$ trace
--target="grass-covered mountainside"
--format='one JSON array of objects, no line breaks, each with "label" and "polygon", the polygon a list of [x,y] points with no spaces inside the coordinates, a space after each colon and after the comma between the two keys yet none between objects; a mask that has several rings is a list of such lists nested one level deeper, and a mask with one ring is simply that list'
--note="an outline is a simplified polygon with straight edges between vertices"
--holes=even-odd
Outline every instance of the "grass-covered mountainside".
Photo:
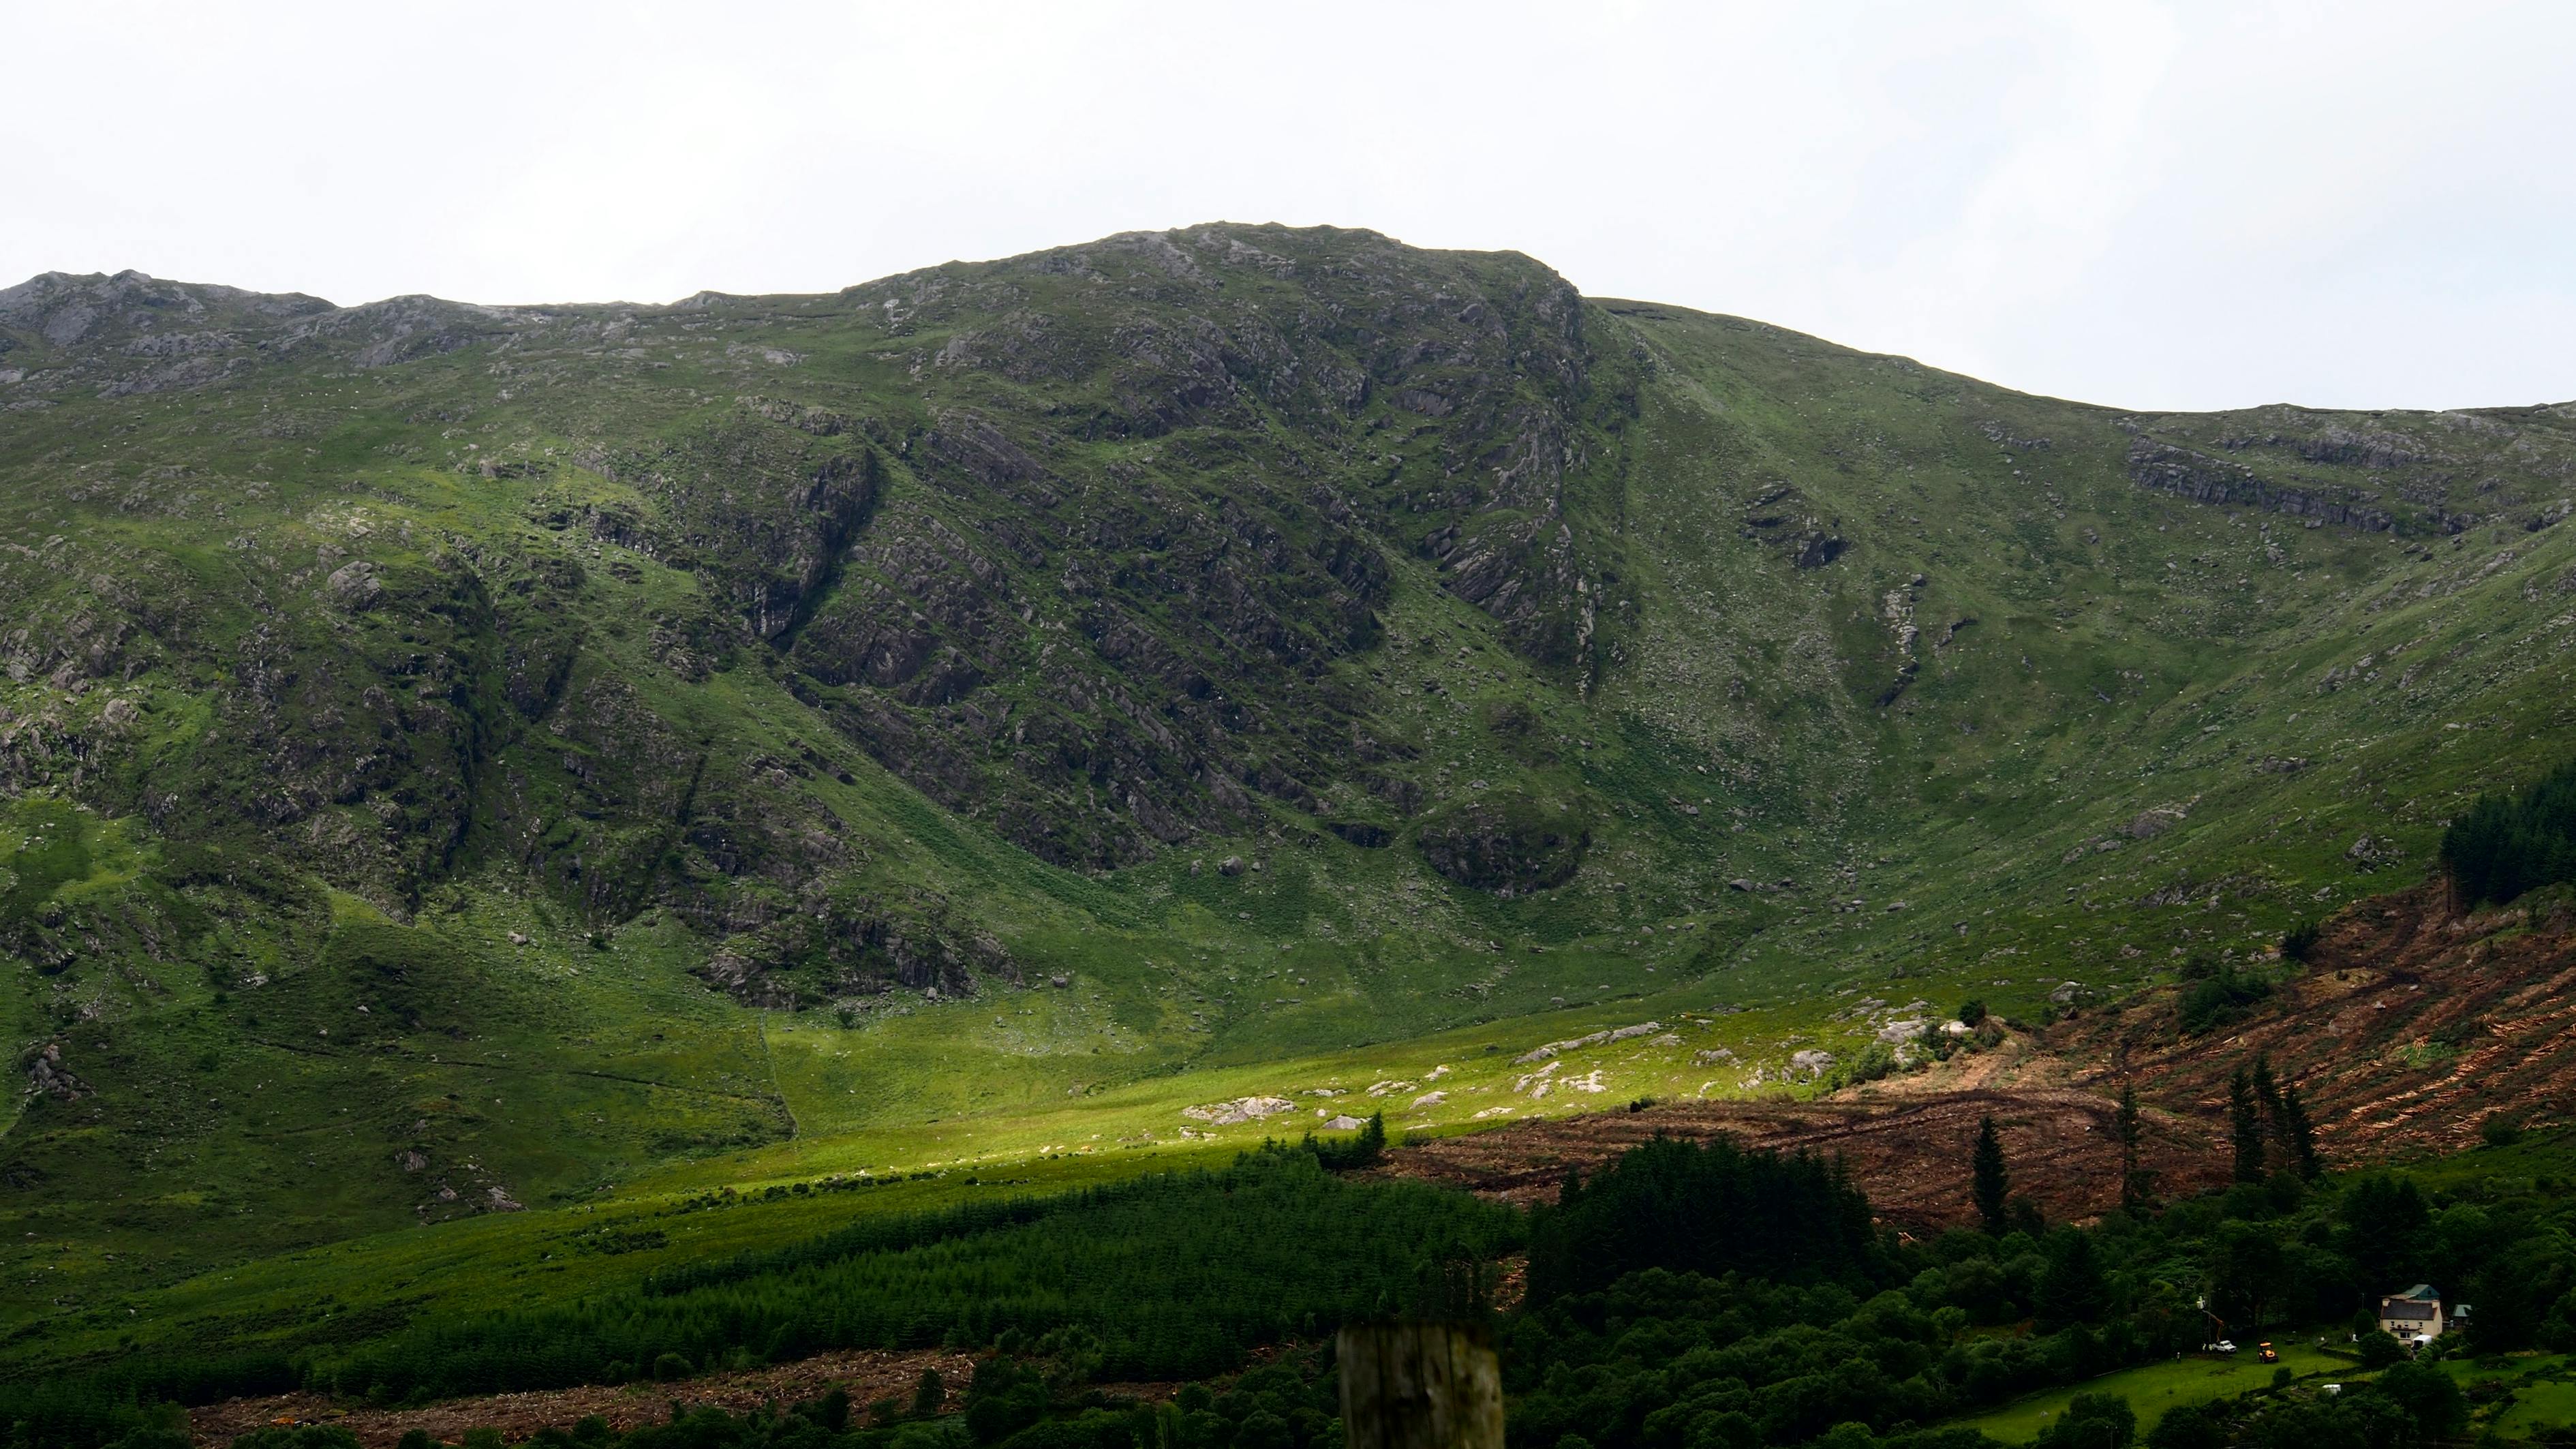
[{"label": "grass-covered mountainside", "polygon": [[[409,297],[355,308],[137,276],[44,276],[0,293],[0,1002],[24,1083],[0,1144],[0,1349],[175,1341],[191,1322],[122,1296],[258,1257],[473,1215],[943,1168],[1007,1181],[1235,1147],[1343,1112],[1436,1130],[1617,1100],[1797,1085],[1972,991],[2004,1014],[2133,989],[2190,960],[2261,954],[2290,922],[2420,875],[2454,810],[2563,752],[2576,682],[2576,405],[2448,413],[2147,415],[2035,398],[1736,319],[1585,297],[1527,257],[1416,251],[1367,232],[1212,226],[929,270],[821,296],[498,309]],[[518,1273],[545,1274],[563,1216],[529,1212]],[[281,1288],[279,1332],[324,1332],[329,1306]],[[426,1268],[391,1238],[344,1261]]]}]

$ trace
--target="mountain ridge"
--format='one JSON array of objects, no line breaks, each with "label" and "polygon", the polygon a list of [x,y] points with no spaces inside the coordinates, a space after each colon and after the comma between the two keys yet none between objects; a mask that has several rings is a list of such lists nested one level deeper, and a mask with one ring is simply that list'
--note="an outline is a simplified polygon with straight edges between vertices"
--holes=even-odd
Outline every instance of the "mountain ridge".
[{"label": "mountain ridge", "polygon": [[[2576,406],[2437,413],[2143,413],[2036,398],[1737,318],[1593,298],[1516,253],[1420,253],[1372,233],[1210,225],[927,269],[826,294],[515,309],[397,298],[350,308],[116,275],[0,291],[0,948],[20,964],[6,1019],[31,1085],[0,1145],[21,1254],[76,1243],[99,1282],[498,1208],[578,1205],[634,1188],[948,1162],[960,1150],[1025,1153],[1099,1135],[1143,1154],[1224,1135],[1180,1107],[1408,1082],[1401,1121],[1452,1129],[1614,1092],[1724,1095],[1818,1082],[1802,1053],[1856,1063],[1908,998],[1979,993],[2020,1012],[2135,991],[2196,954],[2262,963],[2282,927],[2420,868],[2453,801],[2520,777],[2565,728]],[[1651,1019],[1676,1028],[1575,1090],[1503,1066],[1532,1043]]]}]

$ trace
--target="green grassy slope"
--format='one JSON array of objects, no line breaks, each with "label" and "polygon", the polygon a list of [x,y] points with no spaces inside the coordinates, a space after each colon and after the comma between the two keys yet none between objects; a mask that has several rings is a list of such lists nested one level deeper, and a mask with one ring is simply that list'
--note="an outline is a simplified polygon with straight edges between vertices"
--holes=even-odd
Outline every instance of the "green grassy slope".
[{"label": "green grassy slope", "polygon": [[[2462,794],[2529,773],[2565,740],[2576,418],[2560,410],[2150,417],[2033,398],[1736,320],[1579,297],[1526,258],[1414,252],[1364,233],[1212,227],[930,271],[823,296],[498,312],[412,298],[350,309],[123,277],[37,279],[0,304],[0,932],[7,1031],[31,1081],[0,1144],[0,1329],[95,1343],[159,1284],[344,1238],[437,1231],[535,1244],[561,1213],[832,1174],[1161,1159],[1350,1110],[1436,1130],[1653,1094],[1746,1092],[1971,993],[2029,1015],[2065,984],[2116,993],[2200,950],[2259,953],[2288,921],[2418,870]],[[1219,1125],[1182,1108],[1275,1093],[1294,1115]],[[1533,1046],[1652,1021],[1657,1029],[1520,1063]]]}]

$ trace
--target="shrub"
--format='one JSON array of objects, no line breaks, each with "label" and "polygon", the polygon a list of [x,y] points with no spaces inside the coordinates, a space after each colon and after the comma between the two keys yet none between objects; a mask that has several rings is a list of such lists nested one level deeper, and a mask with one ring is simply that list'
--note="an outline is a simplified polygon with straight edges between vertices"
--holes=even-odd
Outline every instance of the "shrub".
[{"label": "shrub", "polygon": [[2149,1449],[2225,1449],[2229,1438],[2223,1406],[2217,1404],[2187,1405],[2168,1410],[2146,1437]]},{"label": "shrub", "polygon": [[1300,1144],[1314,1153],[1321,1165],[1329,1171],[1349,1171],[1374,1165],[1383,1158],[1386,1142],[1386,1136],[1381,1113],[1375,1113],[1357,1134],[1347,1138],[1317,1138],[1310,1132]]},{"label": "shrub", "polygon": [[2321,925],[2315,919],[2302,919],[2287,929],[2279,943],[2282,957],[2301,962],[2307,961],[2321,938]]},{"label": "shrub", "polygon": [[1886,1043],[1873,1041],[1829,1070],[1821,1084],[1827,1092],[1880,1080],[1894,1072],[1898,1065],[1896,1054]]},{"label": "shrub", "polygon": [[2453,1376],[2432,1364],[2412,1362],[2390,1365],[2381,1375],[2375,1387],[2402,1407],[2415,1421],[2420,1434],[2427,1439],[2445,1439],[2459,1434],[2466,1426],[2469,1412],[2463,1391]]},{"label": "shrub", "polygon": [[2178,1024],[2185,1036],[2199,1035],[2242,1018],[2251,1007],[2271,995],[2271,984],[2253,973],[2241,971],[2231,964],[2197,959],[2184,970],[2187,977],[2200,973],[2185,990],[2178,1007]]}]

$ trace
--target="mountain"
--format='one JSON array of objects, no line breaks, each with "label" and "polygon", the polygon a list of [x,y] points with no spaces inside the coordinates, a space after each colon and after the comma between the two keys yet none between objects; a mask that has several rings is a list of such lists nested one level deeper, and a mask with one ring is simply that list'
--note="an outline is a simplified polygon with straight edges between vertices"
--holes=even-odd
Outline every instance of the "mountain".
[{"label": "mountain", "polygon": [[141,277],[44,275],[0,293],[0,941],[12,967],[0,1004],[27,1086],[0,1141],[2,1330],[116,1332],[115,1294],[303,1246],[452,1219],[704,1188],[1230,1144],[1356,1107],[1434,1129],[1648,1095],[1732,1095],[1887,1069],[1885,1043],[1973,996],[2030,1019],[2135,991],[2194,958],[2263,960],[2290,923],[2419,877],[2452,810],[2567,753],[2576,599],[2576,405],[2448,412],[2149,414],[2036,398],[1747,321],[1580,294],[1525,256],[1417,251],[1370,232],[1213,225],[931,269],[822,295],[503,309],[408,297],[357,307]]}]

